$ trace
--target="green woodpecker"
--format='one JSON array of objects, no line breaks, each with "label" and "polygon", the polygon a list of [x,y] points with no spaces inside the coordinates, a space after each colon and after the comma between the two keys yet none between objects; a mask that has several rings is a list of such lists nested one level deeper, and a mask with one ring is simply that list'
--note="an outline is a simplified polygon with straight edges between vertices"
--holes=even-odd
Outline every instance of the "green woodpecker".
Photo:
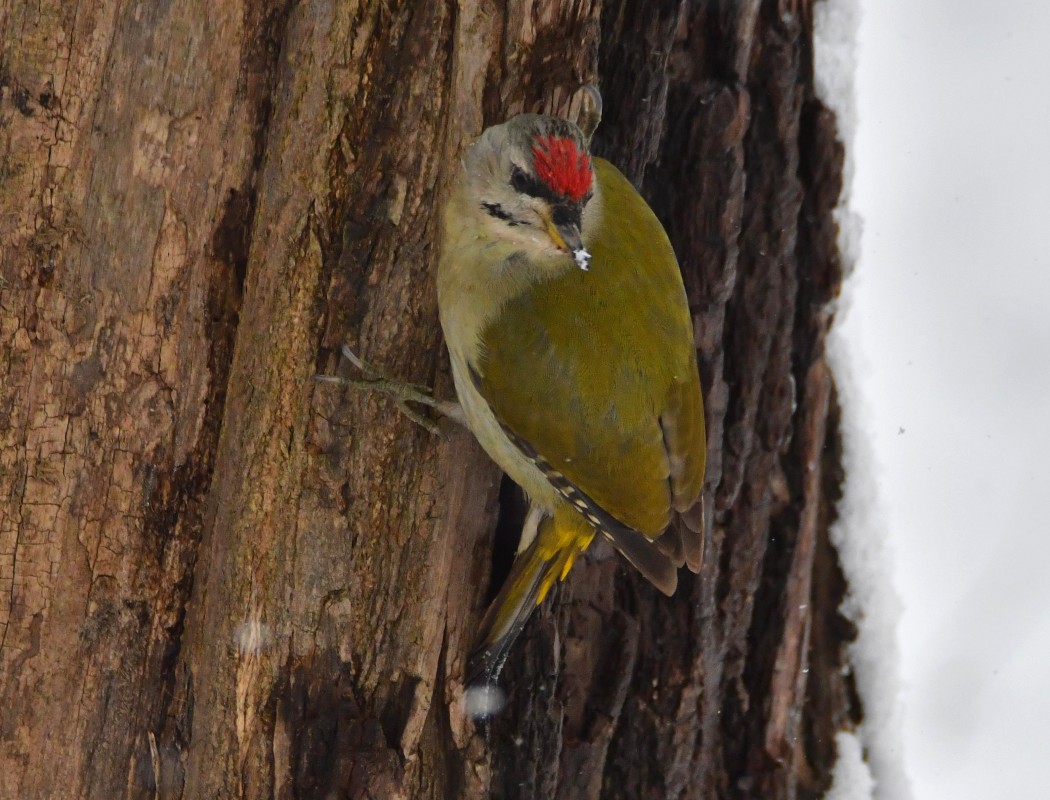
[{"label": "green woodpecker", "polygon": [[[704,417],[689,308],[676,259],[662,225],[628,180],[609,162],[589,155],[587,138],[576,125],[557,117],[523,114],[484,131],[466,152],[446,206],[438,276],[438,303],[456,389],[465,421],[487,453],[529,495],[530,507],[514,567],[484,619],[468,672],[471,681],[493,676],[529,615],[599,534],[606,539],[664,593],[671,595],[677,586],[677,566],[699,570],[703,544],[700,501],[705,465]],[[687,524],[671,525],[676,512]]]}]

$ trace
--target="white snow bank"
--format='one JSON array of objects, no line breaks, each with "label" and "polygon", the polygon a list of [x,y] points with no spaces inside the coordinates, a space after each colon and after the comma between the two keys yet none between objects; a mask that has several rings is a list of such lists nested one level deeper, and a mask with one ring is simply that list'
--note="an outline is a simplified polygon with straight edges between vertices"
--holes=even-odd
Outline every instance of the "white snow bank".
[{"label": "white snow bank", "polygon": [[874,795],[874,782],[870,772],[869,765],[865,762],[862,747],[856,736],[848,732],[840,732],[836,737],[838,759],[835,765],[832,786],[825,796],[825,800],[867,800]]},{"label": "white snow bank", "polygon": [[896,634],[901,606],[893,584],[888,535],[876,493],[878,471],[869,444],[869,410],[853,375],[865,363],[856,322],[847,313],[857,276],[851,275],[860,255],[861,219],[848,208],[854,172],[852,146],[857,123],[854,91],[857,31],[860,19],[859,0],[825,0],[814,5],[814,63],[816,91],[820,100],[836,114],[840,137],[845,145],[844,186],[835,218],[839,226],[839,246],[847,277],[828,344],[828,357],[836,378],[842,410],[843,461],[847,478],[837,520],[830,533],[850,585],[842,612],[858,625],[858,638],[849,651],[864,709],[864,718],[856,735],[844,732],[837,737],[838,755],[833,787],[826,797],[836,800],[906,800],[912,796],[904,768],[899,656]]}]

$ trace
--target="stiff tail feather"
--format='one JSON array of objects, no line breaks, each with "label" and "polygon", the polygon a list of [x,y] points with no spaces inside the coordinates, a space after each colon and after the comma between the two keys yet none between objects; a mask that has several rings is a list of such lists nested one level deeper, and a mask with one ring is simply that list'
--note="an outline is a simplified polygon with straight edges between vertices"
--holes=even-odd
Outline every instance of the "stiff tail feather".
[{"label": "stiff tail feather", "polygon": [[480,685],[494,683],[512,645],[517,638],[535,607],[543,600],[552,585],[565,574],[574,554],[571,550],[556,551],[551,558],[549,549],[541,546],[540,537],[536,537],[528,547],[518,555],[502,588],[484,616],[468,662],[467,685]]}]

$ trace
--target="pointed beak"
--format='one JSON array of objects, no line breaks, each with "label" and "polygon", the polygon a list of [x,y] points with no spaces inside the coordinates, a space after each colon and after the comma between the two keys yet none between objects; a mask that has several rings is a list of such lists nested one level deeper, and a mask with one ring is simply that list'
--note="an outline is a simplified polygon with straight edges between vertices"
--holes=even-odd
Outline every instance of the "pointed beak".
[{"label": "pointed beak", "polygon": [[567,209],[563,207],[555,207],[552,217],[548,222],[548,232],[556,246],[572,255],[577,265],[581,270],[588,271],[591,256],[584,246],[580,229],[581,215],[579,209]]},{"label": "pointed beak", "polygon": [[583,247],[582,239],[578,224],[574,223],[558,224],[552,222],[547,225],[549,233],[556,246],[569,252],[573,252]]}]

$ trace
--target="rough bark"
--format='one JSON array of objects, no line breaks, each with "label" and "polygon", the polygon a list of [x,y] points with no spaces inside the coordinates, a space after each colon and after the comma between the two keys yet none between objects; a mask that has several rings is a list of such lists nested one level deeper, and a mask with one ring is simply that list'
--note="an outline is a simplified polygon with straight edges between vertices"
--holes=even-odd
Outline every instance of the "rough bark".
[{"label": "rough bark", "polygon": [[[813,96],[811,2],[680,3],[614,0],[148,3],[0,4],[0,797],[815,798],[829,785],[835,733],[860,719],[845,648],[854,631],[836,611],[846,586],[828,537],[840,480],[836,397],[823,346],[841,274],[831,210],[839,196],[842,155],[832,114]],[[512,542],[521,504],[465,431],[434,437],[397,415],[383,399],[312,383],[312,373],[335,371],[342,342],[394,374],[452,396],[433,290],[437,208],[463,146],[484,127],[525,109],[576,113],[574,88],[587,81],[602,86],[606,115],[595,145],[636,182],[666,224],[679,255],[693,312],[709,425],[708,506],[713,509],[703,571],[667,600],[609,554],[596,551],[535,615],[502,675],[511,704],[491,725],[475,726],[463,713],[462,676],[466,651]]]}]

